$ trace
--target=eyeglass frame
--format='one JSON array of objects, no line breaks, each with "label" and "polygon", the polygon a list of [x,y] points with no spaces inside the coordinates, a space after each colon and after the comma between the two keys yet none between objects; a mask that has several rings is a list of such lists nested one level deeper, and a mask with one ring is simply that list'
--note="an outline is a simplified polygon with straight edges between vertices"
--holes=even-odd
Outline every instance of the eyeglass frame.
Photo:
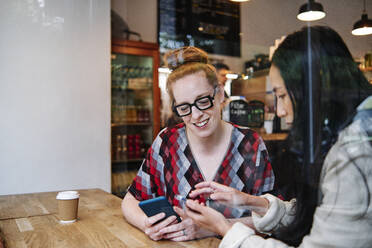
[{"label": "eyeglass frame", "polygon": [[[179,117],[184,117],[190,115],[192,112],[192,107],[194,106],[199,110],[201,111],[209,109],[213,107],[214,106],[213,102],[215,98],[216,93],[218,88],[218,85],[216,85],[213,90],[213,96],[208,95],[195,99],[195,100],[192,104],[188,103],[184,103],[176,105],[175,106],[173,101],[172,105],[172,109],[175,114]],[[202,99],[208,99],[210,103],[210,106],[206,108],[202,109],[197,106],[196,102]],[[180,115],[177,110],[177,107],[183,106],[184,105],[188,105],[190,110],[190,111],[188,114]]]}]

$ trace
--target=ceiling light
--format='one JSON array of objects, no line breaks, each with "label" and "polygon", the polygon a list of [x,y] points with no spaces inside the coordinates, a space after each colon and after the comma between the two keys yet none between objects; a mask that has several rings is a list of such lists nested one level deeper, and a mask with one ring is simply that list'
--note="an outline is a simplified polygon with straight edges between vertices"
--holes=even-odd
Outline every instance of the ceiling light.
[{"label": "ceiling light", "polygon": [[368,16],[366,12],[365,0],[364,1],[364,7],[361,19],[354,24],[352,32],[353,35],[367,35],[372,34],[372,20],[367,18],[369,17]]},{"label": "ceiling light", "polygon": [[299,10],[299,14],[297,16],[298,19],[302,21],[312,21],[319,20],[325,17],[326,13],[324,12],[323,7],[320,3],[315,2],[315,0],[309,0],[309,1],[301,6]]}]

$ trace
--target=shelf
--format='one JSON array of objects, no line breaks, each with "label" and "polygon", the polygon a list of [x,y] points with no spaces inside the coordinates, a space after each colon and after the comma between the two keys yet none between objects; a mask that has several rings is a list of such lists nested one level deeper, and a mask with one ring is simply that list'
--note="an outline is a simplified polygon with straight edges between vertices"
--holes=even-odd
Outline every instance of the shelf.
[{"label": "shelf", "polygon": [[112,123],[111,126],[114,127],[130,126],[149,126],[153,125],[149,122],[140,123],[138,122],[129,122],[125,123]]},{"label": "shelf", "polygon": [[125,88],[121,86],[112,86],[112,89],[126,91],[135,91],[139,90],[144,91],[152,91],[152,86],[148,87],[140,87],[136,88],[132,87],[131,89],[131,87],[127,87]]},{"label": "shelf", "polygon": [[144,158],[138,158],[134,159],[120,160],[112,160],[113,165],[114,164],[127,163],[142,162]]},{"label": "shelf", "polygon": [[366,72],[372,72],[372,67],[368,67],[364,68],[361,68],[361,71]]},{"label": "shelf", "polygon": [[254,130],[261,136],[264,141],[282,141],[286,139],[288,135],[288,132],[274,133],[269,133],[271,134],[266,133],[264,128],[251,128]]},{"label": "shelf", "polygon": [[269,134],[265,133],[260,133],[260,135],[264,141],[278,141],[285,140],[287,138],[288,134],[289,133],[273,133]]}]

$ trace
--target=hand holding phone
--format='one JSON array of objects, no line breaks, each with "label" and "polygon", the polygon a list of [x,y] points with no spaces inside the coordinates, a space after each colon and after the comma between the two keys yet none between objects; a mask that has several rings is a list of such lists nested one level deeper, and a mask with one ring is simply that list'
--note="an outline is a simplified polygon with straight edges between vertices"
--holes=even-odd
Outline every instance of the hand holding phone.
[{"label": "hand holding phone", "polygon": [[174,210],[172,206],[164,196],[160,196],[152,199],[146,200],[139,202],[139,206],[148,217],[150,217],[162,212],[166,213],[165,214],[165,217],[156,223],[154,224],[156,224],[173,215],[176,216],[178,222],[182,222],[180,217]]}]

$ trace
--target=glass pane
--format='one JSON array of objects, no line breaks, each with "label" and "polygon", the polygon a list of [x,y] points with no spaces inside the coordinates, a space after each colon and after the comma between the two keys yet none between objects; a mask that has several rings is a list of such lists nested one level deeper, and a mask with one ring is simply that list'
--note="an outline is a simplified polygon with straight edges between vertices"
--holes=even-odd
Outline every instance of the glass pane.
[{"label": "glass pane", "polygon": [[[305,22],[296,17],[304,4],[316,1],[302,0],[261,1],[255,0],[238,3],[228,0],[207,1],[203,0],[160,0],[146,2],[146,7],[136,1],[126,6],[124,16],[133,30],[143,34],[157,30],[157,36],[161,54],[183,46],[195,46],[207,51],[210,64],[226,64],[231,75],[220,82],[225,88],[226,106],[222,111],[222,119],[254,129],[264,141],[275,176],[275,190],[270,193],[287,200],[296,197],[301,208],[299,213],[309,219],[298,219],[294,223],[293,229],[275,236],[289,239],[303,235],[312,228],[314,210],[328,199],[336,199],[316,213],[330,208],[331,212],[325,214],[330,224],[335,216],[342,218],[343,227],[349,226],[344,215],[336,209],[343,209],[353,203],[348,214],[359,208],[365,210],[352,221],[354,225],[360,220],[359,230],[370,230],[362,225],[369,218],[370,198],[371,133],[371,102],[359,105],[371,93],[372,75],[372,63],[371,36],[356,36],[352,34],[353,24],[361,18],[362,13],[372,13],[372,1],[360,0],[316,0],[317,4],[322,4],[326,13],[324,19]],[[180,120],[174,119],[169,107],[171,105],[165,89],[165,81],[169,71],[162,67],[159,73],[163,112],[162,123],[163,127],[173,125]],[[316,32],[314,26],[326,26],[336,31],[340,37],[336,36],[330,32]],[[126,13],[142,10],[148,15],[140,15],[136,18]],[[279,70],[274,79],[270,72],[273,63]],[[285,43],[284,39],[303,28],[300,36],[291,36]],[[282,53],[275,58],[271,57],[279,48]],[[357,105],[366,108],[356,115]],[[354,121],[354,128],[343,132]],[[324,191],[324,185],[335,190]],[[366,199],[362,206],[359,199]],[[297,246],[295,239],[291,245]],[[355,156],[359,151],[363,155]],[[161,60],[159,65],[166,64]],[[314,220],[323,219],[318,216]],[[329,182],[329,177],[335,181]],[[353,194],[344,194],[349,191]],[[279,86],[284,90],[278,90]]]}]

